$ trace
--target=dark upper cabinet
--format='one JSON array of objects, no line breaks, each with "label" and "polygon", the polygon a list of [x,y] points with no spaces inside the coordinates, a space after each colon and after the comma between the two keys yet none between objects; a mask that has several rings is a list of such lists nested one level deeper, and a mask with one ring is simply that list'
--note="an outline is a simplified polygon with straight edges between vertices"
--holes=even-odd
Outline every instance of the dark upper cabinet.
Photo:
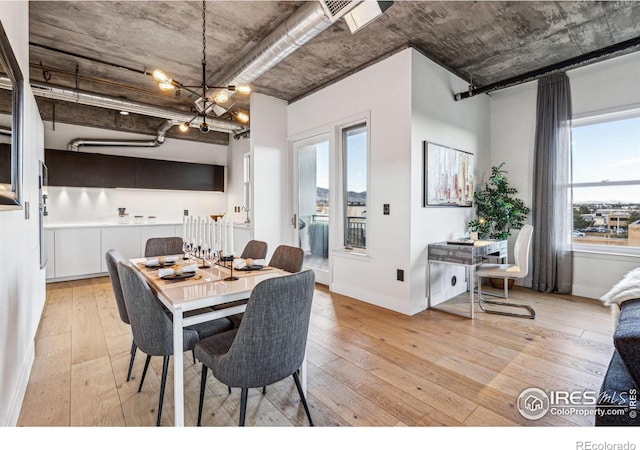
[{"label": "dark upper cabinet", "polygon": [[45,163],[48,167],[49,179],[49,186],[125,188],[210,191],[224,191],[224,166],[127,157],[46,149],[45,154]]},{"label": "dark upper cabinet", "polygon": [[220,166],[201,164],[137,158],[136,161],[136,187],[140,188],[155,189],[193,190],[198,191],[224,191],[224,167]]},{"label": "dark upper cabinet", "polygon": [[90,187],[98,187],[113,188],[117,187],[130,188],[135,187],[135,158],[88,153],[54,150],[45,150],[45,163],[49,170],[49,186]]}]

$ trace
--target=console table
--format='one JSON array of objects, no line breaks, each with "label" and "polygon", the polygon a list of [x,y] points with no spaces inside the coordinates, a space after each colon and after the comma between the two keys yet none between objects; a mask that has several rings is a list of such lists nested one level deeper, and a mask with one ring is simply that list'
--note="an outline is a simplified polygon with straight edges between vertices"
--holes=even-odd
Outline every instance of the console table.
[{"label": "console table", "polygon": [[[429,244],[428,249],[429,274],[431,274],[431,265],[435,263],[438,264],[448,264],[464,266],[467,275],[470,306],[469,315],[464,317],[474,318],[474,300],[475,272],[476,267],[480,264],[488,257],[494,257],[506,260],[508,253],[508,245],[507,240],[477,240],[470,244],[459,244],[454,241],[446,241]],[[438,309],[431,305],[431,277],[429,276],[429,307],[434,309]],[[454,314],[456,312],[446,311]]]}]

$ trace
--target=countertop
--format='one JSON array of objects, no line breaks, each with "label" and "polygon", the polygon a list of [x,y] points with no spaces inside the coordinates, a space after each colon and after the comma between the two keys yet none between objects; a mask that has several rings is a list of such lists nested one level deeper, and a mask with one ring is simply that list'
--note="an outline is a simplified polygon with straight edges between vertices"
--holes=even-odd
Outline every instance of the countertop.
[{"label": "countertop", "polygon": [[155,223],[143,223],[139,224],[133,223],[123,224],[107,222],[96,222],[74,223],[67,223],[45,224],[43,228],[47,229],[87,228],[123,227],[121,228],[128,227],[155,226],[178,225],[182,225],[182,222],[168,222],[160,221]]},{"label": "countertop", "polygon": [[[137,224],[133,223],[123,224],[108,222],[95,222],[73,223],[66,223],[44,224],[44,228],[52,230],[57,229],[82,228],[95,228],[118,227],[122,228],[127,227],[139,227],[143,226],[147,227],[160,226],[181,226],[183,221],[159,221],[155,223],[145,223]],[[247,230],[251,229],[251,223],[234,222],[234,229],[245,229]]]}]

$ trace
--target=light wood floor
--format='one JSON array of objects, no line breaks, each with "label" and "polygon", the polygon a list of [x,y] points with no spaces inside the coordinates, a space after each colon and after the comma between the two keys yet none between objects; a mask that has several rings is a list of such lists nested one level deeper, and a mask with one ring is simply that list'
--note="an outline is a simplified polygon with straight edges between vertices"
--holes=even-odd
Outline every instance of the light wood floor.
[{"label": "light wood floor", "polygon": [[[611,337],[617,314],[596,301],[574,297],[539,294],[515,287],[510,299],[534,306],[538,318],[531,320],[478,313],[474,321],[431,309],[409,317],[329,292],[320,285],[315,292],[308,346],[308,400],[316,426],[509,426],[513,425],[593,426],[593,417],[548,415],[535,423],[521,417],[514,403],[524,388],[537,387],[544,390],[577,389],[598,390],[613,350]],[[142,392],[136,393],[145,355],[138,353],[131,382],[125,382],[129,359],[130,329],[120,321],[108,277],[53,284],[47,286],[47,301],[36,344],[36,355],[18,426],[155,426],[162,358],[154,358]],[[308,426],[292,378],[268,387],[265,397],[259,390],[250,390],[247,414],[247,426]],[[228,395],[226,387],[209,376],[203,424],[209,426],[236,426],[239,412],[239,388]],[[201,369],[185,354],[185,425],[195,425]],[[173,386],[170,372],[161,424],[173,425]]]}]

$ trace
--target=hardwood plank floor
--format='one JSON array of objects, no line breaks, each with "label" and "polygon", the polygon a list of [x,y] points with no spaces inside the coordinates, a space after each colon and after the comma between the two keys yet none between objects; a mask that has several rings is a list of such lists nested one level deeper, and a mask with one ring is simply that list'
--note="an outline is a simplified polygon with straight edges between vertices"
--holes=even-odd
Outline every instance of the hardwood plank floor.
[{"label": "hardwood plank floor", "polygon": [[[329,292],[323,285],[316,288],[308,344],[308,399],[315,425],[328,427],[461,426],[592,426],[593,416],[550,416],[534,422],[521,417],[515,406],[519,393],[530,386],[548,390],[598,390],[613,350],[611,337],[618,315],[597,301],[570,296],[544,295],[516,287],[511,291],[511,301],[531,304],[538,314],[535,320],[477,313],[474,321],[439,311],[427,310],[410,317]],[[36,342],[35,362],[18,422],[18,426],[155,426],[162,358],[154,358],[142,392],[137,391],[145,355],[138,353],[131,382],[126,382],[131,338],[129,327],[120,321],[108,277],[47,285],[47,303]],[[266,395],[252,389],[248,398],[247,425],[269,427],[308,426],[292,380],[285,380],[267,388]],[[239,389],[228,394],[226,387],[212,377],[208,378],[203,422],[205,426],[236,426],[239,412]],[[201,367],[193,364],[190,354],[185,356],[185,424],[192,427],[196,421]],[[161,425],[173,425],[173,380],[170,372]]]}]

